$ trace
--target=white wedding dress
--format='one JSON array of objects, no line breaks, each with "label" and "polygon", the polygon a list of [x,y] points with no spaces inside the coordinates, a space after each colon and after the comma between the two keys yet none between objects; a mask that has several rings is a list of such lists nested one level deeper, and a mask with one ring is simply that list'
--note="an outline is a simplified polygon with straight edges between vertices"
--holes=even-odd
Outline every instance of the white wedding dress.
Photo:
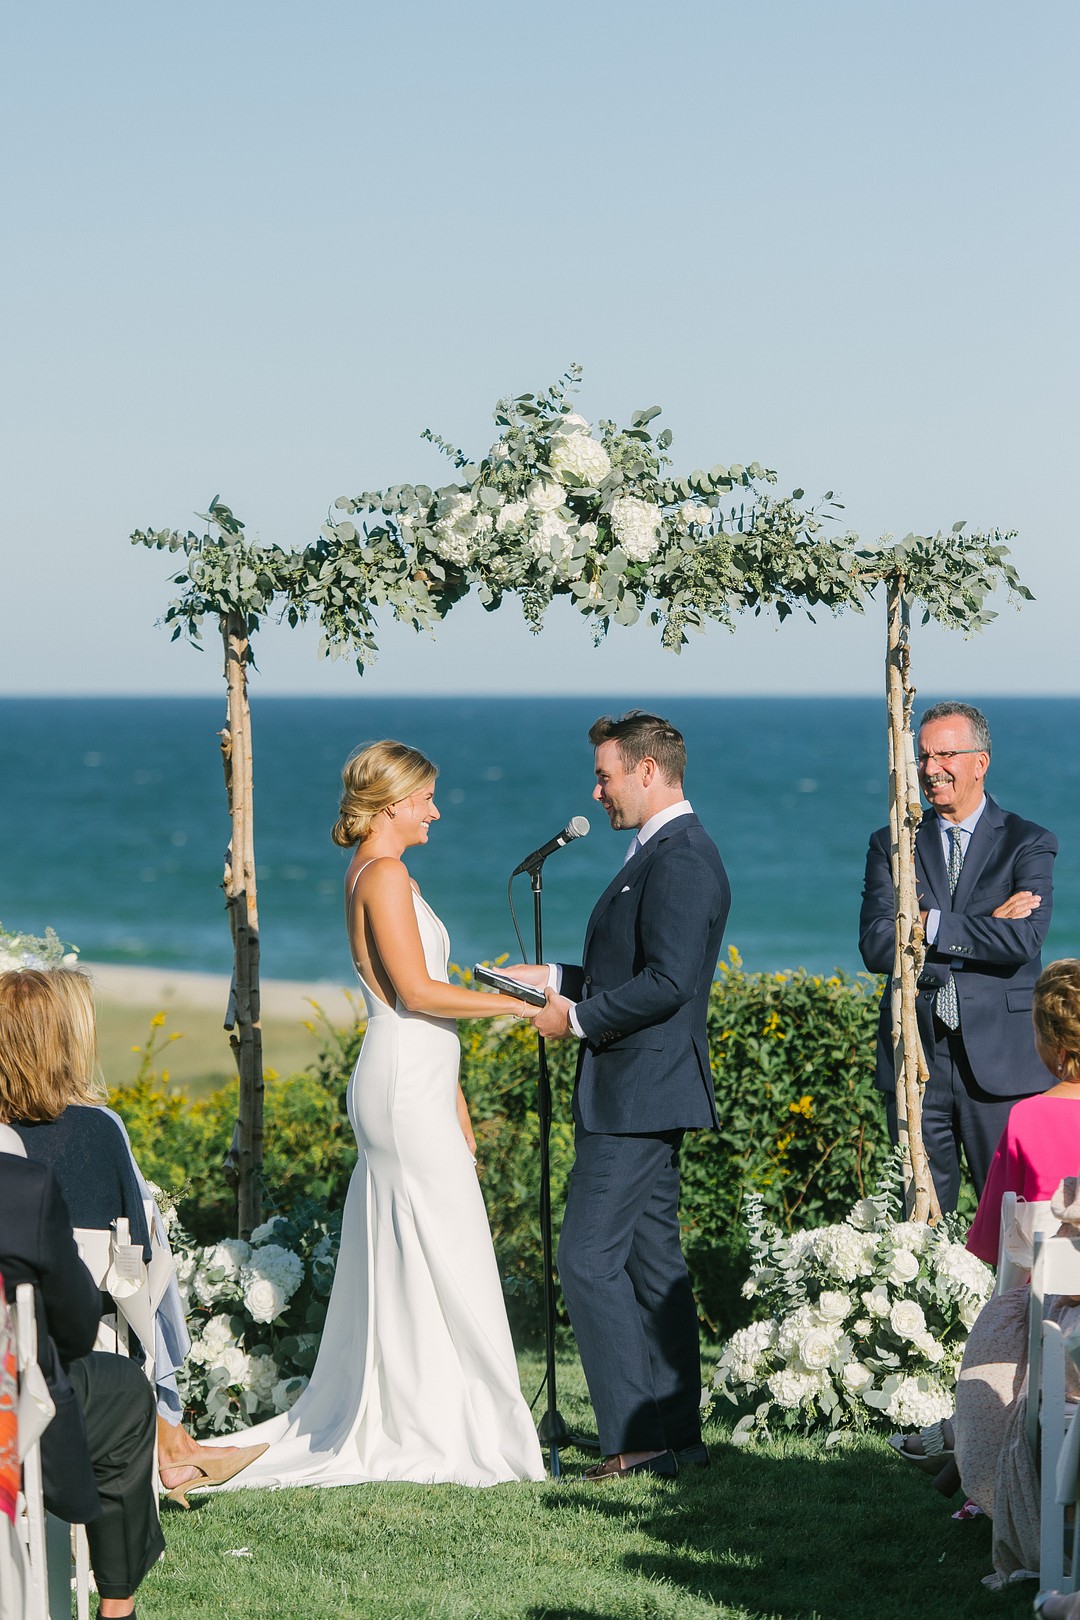
[{"label": "white wedding dress", "polygon": [[[348,1115],[357,1137],[359,1158],[346,1199],[338,1263],[318,1356],[309,1384],[289,1412],[238,1434],[216,1437],[217,1444],[269,1443],[269,1449],[224,1488],[348,1484],[395,1480],[480,1486],[545,1477],[537,1434],[521,1391],[485,1206],[455,1110],[460,1052],[456,1023],[387,1005],[358,972],[369,1021],[347,1096]],[[429,976],[446,982],[450,940],[439,918],[414,890],[415,910]]]}]

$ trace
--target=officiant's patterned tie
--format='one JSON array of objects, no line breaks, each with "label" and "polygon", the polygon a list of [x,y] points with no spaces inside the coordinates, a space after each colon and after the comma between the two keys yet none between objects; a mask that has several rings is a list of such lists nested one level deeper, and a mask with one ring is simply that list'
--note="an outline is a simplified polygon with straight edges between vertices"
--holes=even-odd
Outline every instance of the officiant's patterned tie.
[{"label": "officiant's patterned tie", "polygon": [[[936,1000],[937,1017],[950,1029],[955,1030],[960,1027],[960,1014],[955,979],[951,971],[947,982],[939,989]],[[963,864],[964,857],[960,826],[949,827],[950,848],[947,872],[951,896],[955,893]]]}]

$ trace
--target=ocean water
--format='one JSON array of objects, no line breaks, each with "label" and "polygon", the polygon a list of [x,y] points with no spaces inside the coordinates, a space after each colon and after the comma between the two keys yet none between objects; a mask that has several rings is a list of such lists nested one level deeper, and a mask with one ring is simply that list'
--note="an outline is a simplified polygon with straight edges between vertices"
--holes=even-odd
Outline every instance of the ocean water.
[{"label": "ocean water", "polygon": [[[507,904],[507,877],[519,860],[580,813],[590,818],[592,833],[550,857],[544,875],[545,954],[574,960],[593,900],[620,863],[628,835],[612,833],[592,797],[592,756],[586,728],[613,703],[597,698],[345,698],[254,698],[256,844],[263,973],[276,978],[351,980],[342,919],[342,876],[349,857],[330,843],[343,760],[357,744],[388,735],[420,747],[441,766],[437,800],[443,815],[427,846],[408,857],[413,874],[449,928],[456,962],[518,954]],[[231,949],[220,884],[229,830],[217,733],[224,722],[224,699],[0,699],[0,918],[5,926],[39,934],[49,923],[90,960],[227,972]],[[753,969],[858,970],[857,919],[867,838],[887,817],[884,703],[875,698],[638,698],[671,718],[688,739],[687,793],[725,858],[734,894],[727,939]],[[999,802],[1055,830],[1062,844],[1048,957],[1080,954],[1080,699],[992,699],[983,702],[995,740],[989,787]],[[527,878],[513,886],[520,925],[531,955],[532,903]]]}]

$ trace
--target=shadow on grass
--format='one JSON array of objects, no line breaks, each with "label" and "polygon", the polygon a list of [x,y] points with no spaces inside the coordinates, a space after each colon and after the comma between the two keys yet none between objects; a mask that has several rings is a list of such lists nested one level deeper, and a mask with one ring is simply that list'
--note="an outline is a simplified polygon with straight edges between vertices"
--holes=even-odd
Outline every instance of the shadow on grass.
[{"label": "shadow on grass", "polygon": [[[620,1522],[622,1532],[634,1533],[641,1548],[624,1556],[625,1572],[727,1610],[793,1620],[957,1620],[967,1616],[1011,1620],[1030,1614],[1036,1584],[1027,1582],[1003,1593],[989,1592],[980,1581],[991,1568],[991,1524],[984,1518],[956,1523],[949,1515],[962,1499],[947,1504],[919,1478],[900,1472],[880,1442],[859,1441],[829,1452],[798,1442],[765,1448],[712,1444],[713,1467],[681,1476],[677,1482],[616,1482],[601,1488],[574,1484],[547,1502],[552,1511],[583,1508]],[[593,1620],[587,1611],[535,1611],[529,1620]]]}]

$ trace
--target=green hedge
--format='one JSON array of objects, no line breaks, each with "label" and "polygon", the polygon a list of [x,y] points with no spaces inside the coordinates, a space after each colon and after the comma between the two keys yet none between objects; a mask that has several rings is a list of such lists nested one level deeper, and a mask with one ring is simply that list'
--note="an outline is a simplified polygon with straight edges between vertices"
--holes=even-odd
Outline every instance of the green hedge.
[{"label": "green hedge", "polygon": [[[705,1325],[724,1335],[749,1315],[738,1291],[746,1274],[746,1242],[739,1216],[746,1191],[759,1191],[772,1215],[786,1228],[836,1220],[871,1189],[888,1150],[881,1099],[873,1087],[873,1052],[880,984],[864,976],[745,973],[734,951],[720,969],[710,1000],[709,1032],[720,1129],[688,1135],[682,1157],[684,1244]],[[513,1323],[519,1334],[540,1331],[541,1249],[537,1218],[539,1175],[535,1105],[535,1040],[527,1023],[462,1023],[462,1082],[474,1118],[484,1190]],[[200,1241],[211,1241],[234,1230],[234,1199],[220,1171],[236,1117],[236,1084],[194,1104],[156,1078],[152,1042],[137,1080],[114,1096],[145,1174],[180,1197],[183,1222]],[[286,1212],[302,1198],[315,1196],[340,1205],[355,1161],[355,1145],[344,1111],[345,1090],[363,1030],[328,1028],[317,1058],[306,1072],[266,1084],[265,1175],[267,1213]],[[556,1236],[573,1154],[570,1102],[576,1044],[552,1041],[548,1047],[554,1102],[551,1161]]]}]

